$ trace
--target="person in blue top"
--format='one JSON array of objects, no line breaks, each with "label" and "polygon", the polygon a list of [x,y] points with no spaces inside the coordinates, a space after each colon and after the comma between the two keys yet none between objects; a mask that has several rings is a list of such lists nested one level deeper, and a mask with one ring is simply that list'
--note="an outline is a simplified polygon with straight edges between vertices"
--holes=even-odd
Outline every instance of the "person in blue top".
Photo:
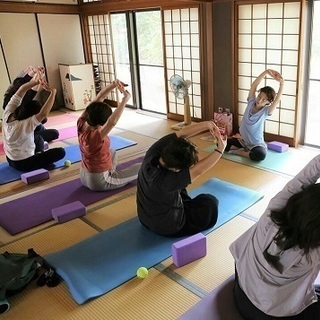
[{"label": "person in blue top", "polygon": [[[258,76],[251,86],[248,97],[248,104],[243,116],[239,129],[239,133],[228,139],[225,151],[230,153],[249,158],[254,161],[260,161],[265,159],[267,152],[267,146],[264,140],[264,124],[267,117],[272,115],[282,96],[284,80],[281,74],[276,71],[269,69],[267,69]],[[271,86],[266,86],[258,90],[258,94],[256,97],[257,88],[263,78],[268,75],[280,83],[277,95]]]}]

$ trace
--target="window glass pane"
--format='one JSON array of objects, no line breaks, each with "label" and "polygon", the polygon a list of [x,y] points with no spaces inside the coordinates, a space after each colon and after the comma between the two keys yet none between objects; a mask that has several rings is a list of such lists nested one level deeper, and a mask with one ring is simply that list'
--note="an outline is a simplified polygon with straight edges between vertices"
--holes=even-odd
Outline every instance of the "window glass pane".
[{"label": "window glass pane", "polygon": [[251,35],[239,35],[238,39],[239,43],[239,47],[242,48],[251,48]]},{"label": "window glass pane", "polygon": [[247,63],[239,63],[238,66],[238,71],[239,75],[246,75],[251,74],[251,64]]},{"label": "window glass pane", "polygon": [[252,17],[251,18],[252,6],[250,5],[243,5],[239,7],[239,13],[238,11],[239,19],[251,19]]},{"label": "window glass pane", "polygon": [[282,49],[282,36],[280,35],[268,35],[267,40],[267,48],[272,49]]},{"label": "window glass pane", "polygon": [[291,124],[294,124],[295,122],[295,112],[292,110],[281,110],[280,113],[280,121],[283,122]]},{"label": "window glass pane", "polygon": [[194,33],[198,35],[199,33],[199,26],[197,21],[195,22],[190,22],[190,29],[191,33]]},{"label": "window glass pane", "polygon": [[281,34],[282,32],[282,24],[283,20],[281,19],[271,19],[269,20],[268,21],[268,33],[277,34]]},{"label": "window glass pane", "polygon": [[238,52],[239,56],[239,61],[244,62],[250,62],[251,60],[251,49],[239,49],[239,54]]},{"label": "window glass pane", "polygon": [[314,18],[312,28],[312,40],[311,47],[310,74],[310,78],[313,79],[320,79],[320,2],[315,2],[314,14]]},{"label": "window glass pane", "polygon": [[282,55],[280,50],[267,50],[267,63],[270,64],[281,64],[281,61]]},{"label": "window glass pane", "polygon": [[268,17],[267,16],[267,5],[265,4],[259,4],[257,5],[253,5],[253,14],[252,18],[255,19],[259,19]]},{"label": "window glass pane", "polygon": [[282,67],[282,71],[286,76],[286,80],[293,80],[293,81],[297,79],[297,68],[298,70],[297,66],[284,66]]},{"label": "window glass pane", "polygon": [[181,25],[181,32],[184,33],[190,33],[190,26],[189,22],[182,22]]},{"label": "window glass pane", "polygon": [[239,22],[239,33],[251,33],[251,20],[242,20],[240,24]]},{"label": "window glass pane", "polygon": [[255,63],[265,63],[266,57],[266,51],[264,50],[252,50],[252,62]]},{"label": "window glass pane", "polygon": [[286,49],[290,49],[297,50],[299,46],[299,36],[297,35],[284,35],[283,38],[283,48]]},{"label": "window glass pane", "polygon": [[295,107],[296,101],[295,96],[283,95],[282,94],[281,103],[282,108],[288,109],[295,110],[296,106]]},{"label": "window glass pane", "polygon": [[284,6],[284,18],[299,18],[300,16],[300,2],[295,2],[293,3],[285,3]]},{"label": "window glass pane", "polygon": [[294,125],[287,124],[281,123],[280,124],[280,135],[281,135],[292,138],[294,137]]},{"label": "window glass pane", "polygon": [[174,49],[174,57],[177,58],[181,58],[182,56],[182,51],[180,46],[175,46]]},{"label": "window glass pane", "polygon": [[294,65],[295,67],[298,63],[298,53],[297,51],[287,50],[283,50],[282,53],[283,64],[290,65]]},{"label": "window glass pane", "polygon": [[247,77],[243,77],[239,76],[238,80],[238,84],[239,88],[244,89],[250,88],[251,84],[251,78]]},{"label": "window glass pane", "polygon": [[192,46],[196,46],[199,47],[199,34],[191,34],[191,40]]},{"label": "window glass pane", "polygon": [[319,138],[320,136],[320,128],[319,121],[320,117],[319,98],[319,93],[320,81],[310,81],[309,84],[309,95],[308,104],[307,123],[305,141],[306,143],[318,146],[320,146]]},{"label": "window glass pane", "polygon": [[265,132],[272,134],[274,134],[278,135],[279,133],[279,123],[274,121],[267,120],[265,123]]},{"label": "window glass pane", "polygon": [[189,10],[187,9],[182,9],[181,12],[181,18],[182,22],[183,20],[185,21],[189,21],[190,17],[189,14]]},{"label": "window glass pane", "polygon": [[253,35],[255,33],[260,33],[265,34],[266,32],[266,20],[264,19],[260,20],[253,20],[252,23],[252,31]]},{"label": "window glass pane", "polygon": [[283,14],[283,4],[281,3],[278,3],[274,4],[269,4],[268,7],[268,18],[272,19],[273,18],[282,18]]},{"label": "window glass pane", "polygon": [[163,16],[165,22],[171,22],[171,11],[164,11]]},{"label": "window glass pane", "polygon": [[266,48],[266,36],[264,35],[253,35],[252,38],[252,48]]},{"label": "window glass pane", "polygon": [[176,34],[180,34],[181,30],[180,29],[180,24],[179,22],[175,22],[173,23],[172,24],[172,33]]},{"label": "window glass pane", "polygon": [[180,21],[180,10],[172,10],[172,21]]},{"label": "window glass pane", "polygon": [[289,20],[285,20],[284,23],[284,33],[289,34],[299,34],[299,19],[291,19]]}]

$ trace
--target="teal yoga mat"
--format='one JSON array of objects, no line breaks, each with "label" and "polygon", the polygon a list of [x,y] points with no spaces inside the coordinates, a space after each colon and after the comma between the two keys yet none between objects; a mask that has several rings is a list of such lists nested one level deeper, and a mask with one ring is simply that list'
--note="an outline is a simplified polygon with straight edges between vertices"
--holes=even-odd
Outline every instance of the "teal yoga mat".
[{"label": "teal yoga mat", "polygon": [[[13,168],[9,166],[7,162],[3,163],[0,163],[0,185],[2,185],[14,181],[19,180],[22,172]],[[63,159],[57,162],[51,167],[48,169],[54,169],[64,167],[65,160],[69,160],[73,163],[81,161],[81,156],[80,151],[78,145],[72,145],[65,147],[66,155]],[[120,150],[137,144],[137,142],[118,136],[112,135],[110,136],[111,144],[111,148],[115,150]]]},{"label": "teal yoga mat", "polygon": [[[305,167],[305,165],[317,154],[314,152],[309,152],[304,149],[302,153],[299,149],[293,148],[289,148],[289,150],[285,152],[280,153],[272,150],[268,150],[266,158],[262,161],[258,162],[253,161],[247,158],[232,154],[224,153],[222,158],[243,164],[262,169],[274,172],[278,172],[289,175],[294,176],[301,170]],[[212,152],[215,148],[215,146],[211,146],[204,149],[208,153]]]},{"label": "teal yoga mat", "polygon": [[[45,256],[46,261],[54,267],[58,273],[67,283],[71,294],[77,303],[82,304],[88,300],[106,293],[136,276],[137,269],[141,266],[150,268],[171,256],[171,245],[182,238],[163,237],[150,231],[142,225],[137,216],[119,225],[107,230],[66,249]],[[212,229],[206,230],[203,234],[207,234],[225,223],[262,198],[262,195],[255,191],[223,181],[216,179],[210,179],[203,185],[190,192],[192,196],[208,191],[219,199],[219,218],[217,223]]]}]

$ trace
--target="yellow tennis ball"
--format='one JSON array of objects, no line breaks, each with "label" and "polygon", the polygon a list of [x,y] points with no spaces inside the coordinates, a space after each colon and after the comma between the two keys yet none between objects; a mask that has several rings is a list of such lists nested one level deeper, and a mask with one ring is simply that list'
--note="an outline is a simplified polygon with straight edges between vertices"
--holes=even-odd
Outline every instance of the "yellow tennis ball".
[{"label": "yellow tennis ball", "polygon": [[137,272],[137,276],[138,278],[143,279],[147,277],[148,275],[148,269],[144,267],[139,267],[141,268],[138,268]]},{"label": "yellow tennis ball", "polygon": [[65,167],[70,167],[71,165],[71,161],[70,160],[66,160],[64,164],[65,164]]}]

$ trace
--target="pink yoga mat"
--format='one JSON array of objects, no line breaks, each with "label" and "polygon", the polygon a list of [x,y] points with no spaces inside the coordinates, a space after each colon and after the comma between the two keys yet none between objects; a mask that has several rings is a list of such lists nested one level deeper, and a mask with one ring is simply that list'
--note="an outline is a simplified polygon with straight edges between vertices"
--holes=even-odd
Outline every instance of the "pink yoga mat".
[{"label": "pink yoga mat", "polygon": [[57,130],[59,131],[59,135],[58,139],[54,140],[57,141],[64,140],[78,136],[77,135],[77,128],[76,126],[72,126],[70,127],[64,128]]},{"label": "pink yoga mat", "polygon": [[74,122],[76,124],[77,121],[79,117],[79,115],[68,113],[64,114],[55,116],[49,117],[48,120],[45,124],[46,127],[54,127],[54,126],[70,122]]}]

